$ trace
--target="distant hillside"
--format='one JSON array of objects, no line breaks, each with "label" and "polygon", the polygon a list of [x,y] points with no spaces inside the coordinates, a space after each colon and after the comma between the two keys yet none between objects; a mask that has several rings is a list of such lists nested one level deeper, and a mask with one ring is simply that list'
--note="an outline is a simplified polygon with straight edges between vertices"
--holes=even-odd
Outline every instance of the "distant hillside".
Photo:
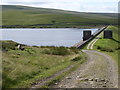
[{"label": "distant hillside", "polygon": [[2,19],[3,27],[61,27],[76,27],[82,25],[104,25],[113,24],[117,24],[117,14],[113,13],[91,13],[79,12],[67,11],[55,9],[38,8],[25,6],[11,5],[2,5]]}]

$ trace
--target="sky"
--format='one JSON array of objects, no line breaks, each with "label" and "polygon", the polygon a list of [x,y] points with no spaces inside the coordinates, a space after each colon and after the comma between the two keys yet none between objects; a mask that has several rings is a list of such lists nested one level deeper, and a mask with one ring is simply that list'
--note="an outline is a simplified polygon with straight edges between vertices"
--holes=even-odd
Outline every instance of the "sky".
[{"label": "sky", "polygon": [[117,13],[118,11],[118,4],[119,0],[0,0],[0,4],[3,5],[19,5],[30,6],[35,7],[50,8],[58,9],[67,10],[73,11],[84,12],[99,12],[103,13],[106,12],[113,13]]}]

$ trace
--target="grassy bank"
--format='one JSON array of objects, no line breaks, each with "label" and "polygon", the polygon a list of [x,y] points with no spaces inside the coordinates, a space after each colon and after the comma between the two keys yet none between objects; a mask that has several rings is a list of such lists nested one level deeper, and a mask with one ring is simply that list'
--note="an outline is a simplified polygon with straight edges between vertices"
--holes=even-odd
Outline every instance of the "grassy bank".
[{"label": "grassy bank", "polygon": [[104,25],[115,24],[116,26],[117,22],[117,13],[90,13],[80,12],[68,11],[55,9],[39,8],[23,6],[15,5],[3,5],[2,8],[2,24],[3,28],[89,28]]},{"label": "grassy bank", "polygon": [[39,46],[35,46],[29,47],[31,46],[21,45],[26,49],[22,50],[18,50],[17,47],[18,43],[11,41],[1,41],[2,43],[2,51],[4,52],[0,52],[1,53],[2,53],[3,74],[3,88],[23,87],[29,87],[34,83],[39,80],[45,79],[45,78],[49,77],[57,72],[62,70],[66,68],[72,64],[74,65],[82,60],[83,60],[84,56],[82,52],[75,48],[71,47],[72,48],[63,47],[45,46],[37,47]]},{"label": "grassy bank", "polygon": [[120,35],[119,28],[116,26],[110,26],[105,30],[111,30],[113,33],[113,39],[105,39],[102,37],[100,38],[102,39],[100,39],[95,43],[94,48],[95,50],[99,50],[113,57],[114,61],[115,59],[118,64],[119,64],[119,68],[120,66],[119,62],[118,59],[119,61],[118,55],[120,52],[120,44],[119,33]]},{"label": "grassy bank", "polygon": [[[101,36],[101,40],[100,38],[96,43],[95,42],[94,49],[102,50],[101,51],[107,52],[112,54],[118,52],[120,49],[120,44],[119,46],[120,41],[118,37],[119,33],[118,31],[118,27],[116,26],[110,26],[105,30],[111,30],[113,33],[113,38],[111,39],[105,39],[102,37]],[[113,54],[112,56],[114,56]]]}]

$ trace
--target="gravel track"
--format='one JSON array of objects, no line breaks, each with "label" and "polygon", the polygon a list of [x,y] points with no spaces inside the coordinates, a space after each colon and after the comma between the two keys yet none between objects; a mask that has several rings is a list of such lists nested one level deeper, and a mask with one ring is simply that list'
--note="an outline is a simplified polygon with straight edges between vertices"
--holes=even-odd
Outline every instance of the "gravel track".
[{"label": "gravel track", "polygon": [[88,59],[86,63],[85,63],[81,66],[75,71],[70,74],[58,83],[55,83],[57,84],[52,87],[54,88],[117,88],[118,86],[118,69],[117,65],[118,66],[114,60],[109,56],[103,53],[96,51],[88,50],[84,50],[82,51],[88,55]]},{"label": "gravel track", "polygon": [[98,35],[96,38],[95,38],[87,45],[87,49],[90,50],[91,49],[92,51],[94,44],[98,41],[96,40],[100,39],[103,34]]}]

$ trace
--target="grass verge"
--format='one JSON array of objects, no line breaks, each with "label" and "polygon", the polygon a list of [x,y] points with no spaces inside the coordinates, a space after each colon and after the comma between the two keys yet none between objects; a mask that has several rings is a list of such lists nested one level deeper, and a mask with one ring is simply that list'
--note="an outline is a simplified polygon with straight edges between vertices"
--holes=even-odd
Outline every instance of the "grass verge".
[{"label": "grass verge", "polygon": [[[3,74],[3,88],[28,88],[32,86],[32,85],[40,80],[42,80],[51,76],[57,72],[58,72],[66,68],[71,65],[71,64],[76,63],[79,61],[78,59],[82,60],[81,59],[80,57],[84,57],[83,53],[79,50],[75,48],[71,47],[72,48],[64,47],[44,46],[38,47],[40,46],[35,46],[29,47],[31,46],[21,45],[26,49],[22,50],[17,49],[17,45],[20,44],[12,41],[1,41],[0,42],[2,42],[2,48],[1,46],[2,52],[2,57],[3,71],[2,76]],[[66,51],[68,52],[66,53],[62,53]],[[78,57],[80,58],[75,58]]]},{"label": "grass verge", "polygon": [[[48,82],[48,84],[43,86],[42,88],[50,88],[54,87],[55,83],[59,83],[61,80],[62,79],[69,74],[75,70],[79,67],[80,67],[80,65],[86,61],[86,57],[84,57],[80,58],[78,57],[81,57],[79,56],[77,57],[76,56],[73,60],[72,58],[72,62],[74,59],[79,58],[77,61],[76,60],[73,64],[74,66],[67,71],[58,76],[52,80]],[[85,53],[84,56],[86,56]]]},{"label": "grass verge", "polygon": [[[111,39],[104,39],[103,37],[96,42],[94,46],[94,50],[98,50],[109,55],[117,62],[119,66],[117,67],[120,67],[118,55],[120,51],[120,44],[119,35],[120,31],[119,33],[119,27],[117,26],[110,26],[105,30],[111,30],[113,33],[113,38]],[[119,72],[120,74],[120,71]]]}]

